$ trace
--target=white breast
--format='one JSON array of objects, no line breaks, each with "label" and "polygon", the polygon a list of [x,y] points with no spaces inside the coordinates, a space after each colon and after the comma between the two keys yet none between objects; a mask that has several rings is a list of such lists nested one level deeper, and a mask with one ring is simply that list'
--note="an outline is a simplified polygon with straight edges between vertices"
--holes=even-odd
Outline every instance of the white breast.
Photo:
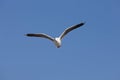
[{"label": "white breast", "polygon": [[55,38],[55,41],[54,42],[58,49],[61,45],[61,39],[59,38]]}]

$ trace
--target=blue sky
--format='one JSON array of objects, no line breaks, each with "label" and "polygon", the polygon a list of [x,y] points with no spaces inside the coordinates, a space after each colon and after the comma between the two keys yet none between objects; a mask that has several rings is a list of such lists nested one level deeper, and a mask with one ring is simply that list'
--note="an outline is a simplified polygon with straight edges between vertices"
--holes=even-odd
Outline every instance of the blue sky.
[{"label": "blue sky", "polygon": [[[120,80],[120,75],[119,77],[120,71],[120,23],[119,25],[120,17],[120,9],[119,0],[58,0],[60,1],[54,0],[0,0],[0,49],[0,80]],[[23,35],[27,33],[45,33],[50,35],[54,37],[59,36],[64,29],[72,25],[80,23],[81,22],[87,22],[84,26],[69,33],[62,41],[62,47],[58,49],[53,43],[48,40],[39,38],[29,38]]]}]

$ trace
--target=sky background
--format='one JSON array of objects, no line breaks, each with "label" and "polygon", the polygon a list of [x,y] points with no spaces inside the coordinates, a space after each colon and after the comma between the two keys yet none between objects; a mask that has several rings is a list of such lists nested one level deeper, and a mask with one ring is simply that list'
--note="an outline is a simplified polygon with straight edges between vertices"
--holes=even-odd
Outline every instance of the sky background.
[{"label": "sky background", "polygon": [[[0,80],[120,80],[120,0],[0,0]],[[51,36],[55,37],[60,35],[66,28],[81,22],[86,22],[85,25],[71,32],[62,40],[62,44],[61,48],[56,48],[54,44],[50,41],[46,39],[40,38],[32,38],[24,36],[27,33],[45,33]]]}]

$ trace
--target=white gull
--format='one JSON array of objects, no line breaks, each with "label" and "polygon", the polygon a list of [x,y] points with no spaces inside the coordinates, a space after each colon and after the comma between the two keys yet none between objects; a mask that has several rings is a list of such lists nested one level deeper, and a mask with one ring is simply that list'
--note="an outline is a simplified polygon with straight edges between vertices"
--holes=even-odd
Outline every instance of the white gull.
[{"label": "white gull", "polygon": [[86,23],[81,22],[83,23],[81,23],[77,24],[66,29],[65,30],[59,37],[54,38],[50,36],[43,33],[36,34],[32,33],[25,34],[27,35],[25,36],[34,37],[39,37],[46,38],[52,41],[53,43],[54,41],[54,43],[58,49],[61,45],[61,41],[66,34],[75,29],[80,27]]}]

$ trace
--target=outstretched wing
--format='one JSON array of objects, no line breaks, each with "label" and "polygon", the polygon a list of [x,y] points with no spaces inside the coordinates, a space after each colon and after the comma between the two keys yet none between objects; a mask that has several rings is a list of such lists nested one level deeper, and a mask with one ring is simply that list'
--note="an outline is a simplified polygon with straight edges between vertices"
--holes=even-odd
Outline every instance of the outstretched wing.
[{"label": "outstretched wing", "polygon": [[52,41],[54,41],[54,37],[53,39],[52,37],[42,33],[38,34],[28,33],[30,34],[26,34],[26,36],[31,37],[39,37],[46,38]]},{"label": "outstretched wing", "polygon": [[86,23],[79,23],[79,24],[72,26],[66,29],[65,30],[60,36],[60,39],[62,39],[66,34],[75,29],[79,27],[80,27]]}]

